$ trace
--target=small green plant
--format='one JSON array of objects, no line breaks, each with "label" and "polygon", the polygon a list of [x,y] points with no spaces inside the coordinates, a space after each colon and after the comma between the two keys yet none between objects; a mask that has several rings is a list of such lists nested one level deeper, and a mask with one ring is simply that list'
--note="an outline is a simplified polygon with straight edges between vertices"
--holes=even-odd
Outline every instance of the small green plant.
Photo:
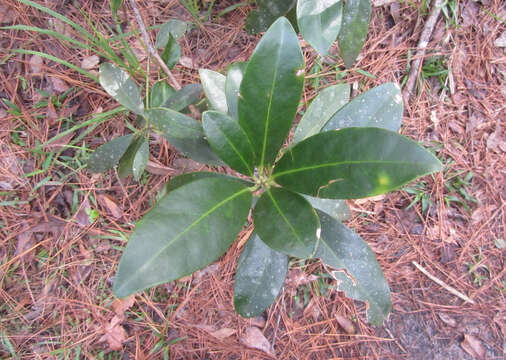
[{"label": "small green plant", "polygon": [[477,202],[476,198],[469,194],[468,188],[471,184],[471,181],[474,176],[474,172],[469,172],[462,178],[463,172],[450,174],[446,176],[448,180],[445,182],[445,186],[448,192],[444,197],[444,200],[447,206],[449,206],[453,203],[462,206],[469,214],[471,211],[470,205]]},{"label": "small green plant", "polygon": [[[222,161],[241,174],[240,178],[212,172],[189,173],[171,179],[158,203],[138,222],[123,253],[115,278],[113,290],[116,296],[121,297],[188,275],[216,260],[227,251],[244,225],[252,207],[255,230],[243,248],[235,276],[234,305],[238,313],[245,317],[258,316],[276,299],[286,276],[289,256],[304,259],[318,258],[332,269],[331,276],[339,282],[338,289],[351,297],[368,303],[367,318],[373,324],[381,324],[390,312],[391,304],[389,288],[373,253],[363,239],[339,221],[346,218],[348,210],[343,199],[369,197],[396,189],[415,178],[442,169],[439,160],[415,142],[397,133],[402,117],[402,99],[399,86],[389,83],[372,89],[349,102],[350,86],[342,84],[325,88],[313,101],[297,126],[292,143],[282,149],[298,108],[304,83],[305,65],[297,35],[287,19],[281,17],[269,29],[257,46],[248,63],[233,63],[226,76],[209,70],[200,70],[203,87],[212,109],[203,113],[201,123],[172,109],[156,107],[145,109],[136,88],[109,65],[101,69],[104,87],[122,104],[143,117],[147,124],[182,146],[211,149]],[[119,142],[114,149],[100,157],[109,165],[135,143],[136,150],[146,142],[131,135],[128,140]],[[198,152],[187,151],[188,156],[202,155]],[[113,76],[104,76],[106,71],[112,71]]]},{"label": "small green plant", "polygon": [[489,267],[482,263],[484,262],[481,246],[478,250],[478,254],[472,255],[472,261],[466,264],[468,270],[468,274],[472,275],[473,280],[473,284],[477,284],[480,288],[486,280],[489,280],[490,276],[490,272]]},{"label": "small green plant", "polygon": [[347,67],[351,67],[359,54],[365,42],[369,25],[371,10],[370,0],[347,0],[344,4],[343,0],[331,0],[327,1],[315,0],[257,0],[257,9],[250,12],[246,22],[246,30],[251,33],[258,33],[264,31],[280,16],[287,16],[294,24],[298,25],[301,34],[304,38],[321,56],[325,56],[333,42],[338,39],[342,59]]},{"label": "small green plant", "polygon": [[433,207],[433,202],[430,197],[427,191],[427,185],[425,181],[421,181],[410,186],[406,187],[405,186],[404,191],[414,196],[414,198],[411,202],[406,208],[406,210],[409,209],[418,203],[421,203],[421,209],[424,214],[429,210],[432,205]]}]

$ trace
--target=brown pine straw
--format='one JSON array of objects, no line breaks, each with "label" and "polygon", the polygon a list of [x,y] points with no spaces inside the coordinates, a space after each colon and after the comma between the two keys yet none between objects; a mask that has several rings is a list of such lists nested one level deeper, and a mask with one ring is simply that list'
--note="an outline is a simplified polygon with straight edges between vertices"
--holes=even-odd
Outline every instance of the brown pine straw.
[{"label": "brown pine straw", "polygon": [[[505,158],[503,149],[493,141],[492,133],[504,140],[505,100],[504,79],[506,55],[492,44],[506,28],[497,18],[506,18],[504,6],[500,0],[483,4],[459,0],[459,27],[446,27],[443,15],[437,21],[424,58],[438,54],[446,59],[454,81],[453,90],[440,89],[434,80],[416,84],[410,103],[405,105],[402,133],[437,149],[438,155],[447,161],[446,173],[424,178],[426,191],[436,206],[424,215],[418,205],[405,211],[413,196],[401,191],[389,194],[383,200],[352,203],[353,217],[346,224],[360,233],[376,254],[392,290],[393,312],[382,327],[374,328],[365,323],[365,305],[345,298],[330,280],[327,296],[321,296],[321,286],[314,282],[295,289],[289,286],[265,314],[265,324],[239,317],[233,310],[233,279],[238,257],[252,227],[247,227],[212,270],[141,293],[121,324],[127,335],[122,350],[109,355],[113,358],[161,359],[163,349],[153,351],[161,339],[166,344],[179,339],[169,347],[169,359],[271,359],[266,353],[245,347],[240,341],[247,327],[257,325],[274,348],[277,359],[376,359],[467,358],[459,343],[464,335],[474,335],[485,349],[487,358],[501,358],[505,332],[504,251],[493,243],[505,235]],[[6,106],[0,104],[0,179],[2,199],[23,201],[16,206],[0,206],[0,335],[11,343],[19,359],[74,358],[79,348],[82,358],[92,359],[109,350],[107,343],[99,342],[112,318],[112,281],[124,242],[119,234],[128,234],[137,220],[148,211],[165,182],[186,166],[169,144],[153,137],[149,160],[173,170],[163,175],[151,175],[143,186],[130,179],[119,181],[113,173],[95,176],[84,169],[72,170],[53,160],[46,172],[27,177],[23,174],[42,168],[52,149],[37,154],[30,150],[61,132],[70,116],[75,123],[87,120],[95,111],[106,111],[117,105],[98,86],[63,66],[45,62],[39,75],[30,73],[30,57],[17,54],[7,59],[12,49],[22,48],[46,52],[76,64],[92,53],[67,46],[45,36],[20,31],[0,30],[0,70],[0,96],[18,104],[22,115],[5,114]],[[358,93],[387,81],[401,82],[406,75],[408,50],[416,50],[426,18],[418,12],[417,4],[400,3],[394,22],[390,5],[374,8],[367,44],[354,67],[340,80],[354,85]],[[197,67],[223,71],[230,62],[247,60],[259,38],[245,33],[243,27],[249,7],[243,7],[194,29],[181,40],[183,55],[191,58]],[[178,1],[136,1],[146,26],[162,23],[169,18],[194,20]],[[450,174],[471,171],[475,174],[467,191],[478,200],[467,213],[460,205],[444,203]],[[123,116],[101,124],[82,140],[92,150],[107,140],[127,133]],[[10,23],[48,27],[49,17],[16,1],[6,0],[1,4],[12,10]],[[35,106],[41,99],[40,88],[57,96],[49,77],[57,77],[76,89],[66,100],[62,110]],[[104,34],[112,20],[108,3],[84,0],[78,4]],[[336,65],[327,59],[321,61],[309,47],[303,47],[308,69],[320,60],[323,66],[320,87],[336,83]],[[411,262],[422,264],[435,277],[468,295],[476,304],[465,303],[417,270]],[[71,2],[40,2],[88,28],[86,22]],[[181,85],[198,82],[198,70],[177,65],[172,73]],[[78,209],[87,198],[92,208],[99,211],[99,219],[87,225],[73,207],[74,197]],[[293,265],[308,275],[325,273],[325,269],[316,261]],[[117,220],[98,199],[102,194],[110,197],[123,212]],[[354,321],[356,334],[346,334],[335,318],[336,313]],[[234,334],[221,340],[210,335],[210,329],[234,328]],[[137,27],[133,12],[120,12],[128,31]],[[308,79],[303,99],[307,103],[316,95],[313,79]],[[151,83],[168,76],[150,68]],[[218,1],[214,15],[235,2]],[[74,147],[62,150],[64,156],[80,158]],[[35,187],[45,178],[56,181],[69,174],[63,181]],[[10,358],[8,350],[0,344],[0,358]],[[306,307],[300,305],[305,291],[309,295]],[[374,79],[358,73],[359,68],[373,74]],[[456,328],[443,320],[448,318],[455,320]],[[70,115],[64,111],[77,105]],[[37,232],[25,235],[41,224]],[[338,70],[344,69],[337,57]],[[228,172],[222,167],[211,171]],[[484,278],[480,287],[477,276]],[[133,46],[140,47],[132,37]]]}]

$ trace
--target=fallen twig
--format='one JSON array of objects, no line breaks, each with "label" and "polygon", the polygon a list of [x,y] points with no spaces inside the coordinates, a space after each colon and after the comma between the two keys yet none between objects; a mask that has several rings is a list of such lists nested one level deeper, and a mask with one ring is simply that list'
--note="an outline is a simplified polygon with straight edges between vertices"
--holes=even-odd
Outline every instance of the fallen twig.
[{"label": "fallen twig", "polygon": [[172,87],[176,90],[180,90],[181,86],[170,70],[160,56],[153,46],[148,35],[145,25],[139,10],[134,0],[130,0],[130,4],[134,12],[135,17],[138,24],[140,28],[142,37],[145,44],[147,46],[148,52],[158,63],[168,77],[171,83]]},{"label": "fallen twig", "polygon": [[407,81],[403,91],[403,96],[405,104],[407,105],[413,92],[417,79],[419,75],[427,47],[444,2],[444,0],[435,0],[431,11],[424,26],[417,46],[417,50],[413,60],[411,66]]},{"label": "fallen twig", "polygon": [[428,272],[428,271],[415,261],[412,261],[413,265],[418,269],[430,279],[438,284],[454,295],[458,297],[463,300],[472,304],[475,304],[475,302],[467,296],[454,288],[448,285]]}]

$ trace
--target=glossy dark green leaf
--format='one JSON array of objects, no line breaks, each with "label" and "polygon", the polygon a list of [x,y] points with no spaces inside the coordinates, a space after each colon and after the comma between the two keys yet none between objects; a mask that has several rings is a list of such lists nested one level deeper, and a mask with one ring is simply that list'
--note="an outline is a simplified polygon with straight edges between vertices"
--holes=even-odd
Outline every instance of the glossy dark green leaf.
[{"label": "glossy dark green leaf", "polygon": [[116,17],[119,9],[123,3],[123,0],[110,0],[110,5],[111,11],[114,17]]},{"label": "glossy dark green leaf", "polygon": [[201,124],[192,118],[173,110],[165,108],[153,108],[146,111],[145,115],[150,121],[154,128],[163,133],[169,142],[179,151],[184,155],[196,161],[207,164],[218,165],[222,164],[212,150],[205,138],[205,135]]},{"label": "glossy dark green leaf", "polygon": [[295,131],[292,143],[296,143],[304,139],[320,132],[322,128],[332,117],[335,113],[349,101],[350,90],[350,86],[346,84],[339,84],[324,88],[311,103],[298,125]]},{"label": "glossy dark green leaf", "polygon": [[259,42],[248,63],[240,89],[240,93],[238,109],[239,113],[239,123],[245,131],[253,145],[256,157],[256,164],[262,166],[272,164],[276,157],[289,131],[297,109],[302,90],[304,78],[304,61],[297,36],[287,19],[280,17],[269,29]]},{"label": "glossy dark green leaf", "polygon": [[133,160],[132,167],[132,173],[136,182],[140,179],[147,165],[149,158],[149,143],[148,139],[144,139],[135,156]]},{"label": "glossy dark green leaf", "polygon": [[228,111],[227,102],[225,94],[225,85],[226,77],[219,73],[211,70],[205,69],[199,69],[199,73],[201,81],[206,97],[210,104],[212,109],[219,111],[223,113],[227,113]]},{"label": "glossy dark green leaf", "polygon": [[161,107],[171,96],[175,94],[175,90],[165,81],[160,81],[155,83],[152,88],[150,94],[150,107]]},{"label": "glossy dark green leaf", "polygon": [[273,249],[288,255],[303,258],[308,258],[313,256],[320,236],[320,227],[318,218],[314,210],[309,203],[300,195],[281,188],[272,188],[264,192],[256,204],[253,213],[255,229],[259,236],[267,245]]},{"label": "glossy dark green leaf", "polygon": [[228,110],[229,114],[236,120],[238,120],[238,100],[240,87],[247,64],[246,62],[236,62],[229,67],[227,72],[225,84],[225,92]]},{"label": "glossy dark green leaf", "polygon": [[180,90],[179,90],[170,97],[168,99],[163,105],[164,108],[168,108],[176,111],[180,111],[186,108],[190,105],[200,100],[202,93],[202,86],[199,84],[190,84],[185,86]]},{"label": "glossy dark green leaf", "polygon": [[102,173],[114,167],[119,161],[123,155],[125,153],[133,138],[132,134],[115,138],[97,148],[89,157],[87,165],[88,170],[95,173]]},{"label": "glossy dark green leaf", "polygon": [[[357,234],[339,222],[322,212],[318,212],[321,223],[321,239],[316,256],[320,258],[323,263],[336,269],[332,274],[338,281],[338,290],[345,292],[348,297],[368,303],[367,316],[368,322],[379,327],[387,319],[392,307],[390,292],[388,285],[374,254],[366,242]],[[353,278],[347,276],[343,269]]]},{"label": "glossy dark green leaf", "polygon": [[163,24],[158,33],[156,39],[156,47],[160,49],[165,47],[169,40],[169,37],[172,36],[176,40],[183,36],[188,29],[190,24],[186,22],[179,20],[175,19],[171,19]]},{"label": "glossy dark green leaf", "polygon": [[286,15],[295,7],[297,0],[257,0],[257,9],[250,11],[246,20],[245,29],[251,34],[255,34],[266,31],[278,18]]},{"label": "glossy dark green leaf", "polygon": [[[124,178],[128,176],[133,174],[134,162],[137,166],[141,164],[140,158],[136,160],[137,155],[143,144],[147,140],[143,136],[139,136],[133,140],[122,157],[119,163],[118,173],[120,178]],[[139,170],[137,167],[136,172],[136,177]],[[144,155],[140,154],[141,159]]]},{"label": "glossy dark green leaf", "polygon": [[137,224],[124,251],[115,278],[113,290],[116,296],[124,297],[144,289],[188,275],[214,261],[224,254],[234,240],[246,221],[251,204],[251,191],[235,178],[224,176],[218,177],[214,175],[189,182],[167,193]]},{"label": "glossy dark green leaf", "polygon": [[441,163],[435,156],[415,142],[395,132],[377,128],[346,128],[341,130],[324,132],[306,139],[287,151],[279,161],[273,173],[274,180],[279,184],[293,191],[322,198],[351,199],[378,195],[398,188],[418,177],[441,170]]},{"label": "glossy dark green leaf", "polygon": [[216,154],[233,169],[241,173],[248,175],[253,176],[254,172],[254,155],[252,146],[246,134],[235,120],[226,114],[215,111],[205,111],[202,117],[203,127],[209,143]]},{"label": "glossy dark green leaf", "polygon": [[202,171],[198,172],[186,173],[173,178],[166,184],[165,189],[166,193],[167,193],[189,183],[200,179],[213,177],[218,178],[223,178],[224,176],[228,179],[232,179],[248,187],[254,186],[254,184],[250,182],[243,179],[231,176],[227,176],[223,174],[219,173]]},{"label": "glossy dark green leaf", "polygon": [[369,21],[371,12],[371,7],[370,0],[347,0],[344,7],[341,29],[338,37],[340,52],[346,67],[351,67],[359,54],[365,42],[369,25]]},{"label": "glossy dark green leaf", "polygon": [[335,130],[348,127],[375,127],[382,128],[393,131],[398,131],[401,124],[403,111],[403,104],[401,91],[399,86],[394,83],[385,83],[370,90],[356,97],[331,117],[321,131]]},{"label": "glossy dark green leaf", "polygon": [[315,209],[321,210],[335,219],[340,221],[344,221],[349,220],[351,215],[350,210],[345,200],[337,199],[325,199],[303,195],[303,196],[312,206]]},{"label": "glossy dark green leaf", "polygon": [[179,45],[173,36],[169,34],[168,40],[161,55],[162,60],[163,60],[169,69],[172,69],[178,62],[181,55],[181,49]]},{"label": "glossy dark green leaf", "polygon": [[99,82],[106,92],[122,105],[133,112],[142,116],[144,108],[141,96],[138,88],[135,82],[130,77],[128,73],[112,64],[108,63],[105,63],[100,66],[99,73]]},{"label": "glossy dark green leaf", "polygon": [[265,244],[256,233],[252,233],[245,246],[239,259],[235,277],[234,290],[234,306],[237,313],[244,317],[251,317],[260,316],[276,299],[280,291],[286,277],[289,257],[272,249]]},{"label": "glossy dark green leaf", "polygon": [[333,42],[335,41],[340,31],[342,18],[343,0],[329,0],[325,1],[319,0],[297,0],[297,19],[301,35],[311,46],[319,52],[321,56],[325,56]]}]

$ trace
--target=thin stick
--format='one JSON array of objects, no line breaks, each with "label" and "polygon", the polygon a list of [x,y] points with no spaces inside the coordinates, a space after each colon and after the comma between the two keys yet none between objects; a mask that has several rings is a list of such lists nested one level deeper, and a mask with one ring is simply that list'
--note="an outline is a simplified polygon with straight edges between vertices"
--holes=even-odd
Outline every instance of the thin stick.
[{"label": "thin stick", "polygon": [[138,24],[140,28],[142,37],[148,49],[148,53],[155,59],[166,74],[170,80],[171,84],[175,90],[180,90],[181,86],[177,80],[167,66],[153,46],[148,35],[145,25],[139,10],[134,0],[130,0],[130,4],[134,12],[135,17]]},{"label": "thin stick", "polygon": [[444,0],[435,0],[433,7],[425,24],[420,37],[417,47],[416,55],[414,56],[406,85],[403,92],[404,101],[407,106],[414,89],[416,81],[420,72],[425,53],[434,28],[442,8]]},{"label": "thin stick", "polygon": [[436,283],[441,286],[454,295],[458,297],[463,300],[472,304],[475,304],[475,302],[467,296],[454,288],[448,285],[442,281],[431,274],[425,269],[415,261],[412,261],[413,265],[418,269],[430,279]]}]

